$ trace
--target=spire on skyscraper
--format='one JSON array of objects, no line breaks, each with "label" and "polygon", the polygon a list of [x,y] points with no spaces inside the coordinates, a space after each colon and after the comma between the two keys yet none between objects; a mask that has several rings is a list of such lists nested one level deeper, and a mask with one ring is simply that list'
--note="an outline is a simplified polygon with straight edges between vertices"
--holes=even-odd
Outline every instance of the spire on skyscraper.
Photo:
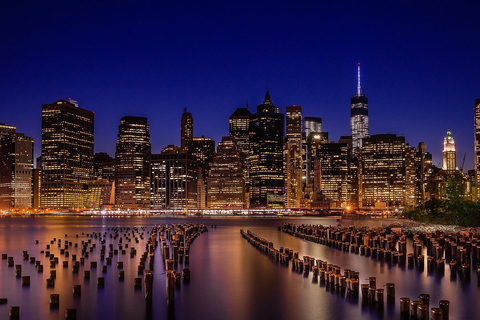
[{"label": "spire on skyscraper", "polygon": [[264,101],[264,104],[269,105],[273,105],[273,103],[272,103],[270,95],[268,90],[268,86],[267,85],[267,89]]},{"label": "spire on skyscraper", "polygon": [[357,90],[351,99],[351,110],[350,125],[352,140],[352,148],[355,152],[357,149],[362,147],[362,139],[363,139],[369,136],[368,106],[368,100],[362,92],[361,88],[361,84],[360,63],[357,63]]},{"label": "spire on skyscraper", "polygon": [[357,95],[360,96],[361,94],[361,78],[360,67],[360,63],[358,63],[357,68]]}]

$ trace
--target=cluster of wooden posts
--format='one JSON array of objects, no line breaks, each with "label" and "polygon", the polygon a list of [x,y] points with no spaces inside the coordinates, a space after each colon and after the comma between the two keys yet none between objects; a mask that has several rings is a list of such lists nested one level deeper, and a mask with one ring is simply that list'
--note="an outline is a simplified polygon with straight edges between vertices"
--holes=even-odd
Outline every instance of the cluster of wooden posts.
[{"label": "cluster of wooden posts", "polygon": [[[359,291],[361,286],[362,302],[375,309],[383,309],[384,305],[385,289],[377,286],[376,277],[369,277],[368,282],[360,285],[359,273],[350,269],[344,269],[342,274],[342,267],[308,256],[299,257],[299,253],[287,248],[275,248],[273,243],[249,231],[240,230],[241,235],[256,248],[281,264],[287,266],[291,263],[292,270],[303,274],[306,278],[311,271],[313,283],[319,282],[328,289],[337,291],[342,294],[346,292],[346,297],[355,299],[359,297]],[[405,264],[405,255],[411,256],[407,254],[405,234],[390,233],[386,230],[370,230],[366,228],[357,229],[344,227],[310,226],[289,224],[285,223],[279,230],[300,238],[356,254],[360,254],[393,263]],[[400,298],[400,315],[402,319],[429,319],[430,294],[421,294],[418,300],[411,300],[405,297]],[[440,300],[439,307],[431,308],[432,320],[449,319],[449,300]],[[430,239],[424,241],[426,246],[431,246],[432,252],[437,249],[438,241],[433,241],[434,237],[430,235],[424,236],[414,235],[414,248],[418,248],[419,239]],[[387,305],[395,305],[395,283],[385,283]],[[411,255],[416,257],[416,267],[420,267],[418,262],[421,251]]]},{"label": "cluster of wooden posts", "polygon": [[[72,242],[66,233],[64,239],[53,237],[46,245],[44,249],[40,251],[41,257],[37,259],[26,251],[22,253],[23,263],[35,264],[36,272],[40,275],[44,273],[44,263],[47,262],[50,268],[46,284],[47,288],[55,288],[58,268],[60,264],[64,270],[70,267],[72,273],[79,273],[82,268],[84,282],[90,281],[92,270],[100,266],[102,275],[96,278],[97,286],[99,290],[105,287],[105,279],[103,275],[110,271],[113,260],[117,260],[116,267],[119,281],[124,282],[125,278],[124,262],[122,257],[126,256],[128,248],[131,260],[137,256],[137,249],[130,244],[146,241],[145,250],[140,258],[137,269],[137,276],[133,280],[133,289],[141,290],[143,281],[145,285],[145,297],[148,303],[152,301],[153,287],[154,261],[155,250],[160,243],[166,271],[167,303],[174,302],[174,288],[179,285],[179,276],[174,270],[180,265],[188,266],[190,246],[199,235],[208,230],[205,225],[189,224],[179,224],[170,226],[166,225],[155,226],[148,232],[145,227],[122,227],[107,228],[108,231],[76,234]],[[16,277],[21,279],[21,286],[30,287],[30,275],[22,275],[22,264],[15,264],[14,257],[4,253],[1,260],[6,260],[8,267],[14,268]],[[60,305],[60,295],[56,293],[50,293],[49,302],[51,309],[58,309]],[[20,306],[10,306],[9,311],[9,319],[20,319]],[[77,308],[65,308],[65,319],[77,319]],[[82,289],[82,284],[73,284],[72,291],[74,296],[81,297]],[[100,247],[100,262],[89,259],[97,249],[97,243]],[[182,272],[184,281],[190,281],[190,272],[188,268],[184,268]],[[8,298],[0,298],[0,304],[8,304]],[[35,240],[36,245],[40,244],[40,240]],[[81,236],[86,239],[78,241]],[[107,241],[114,242],[107,245]],[[89,270],[84,266],[89,265]],[[172,253],[170,257],[170,247]]]}]

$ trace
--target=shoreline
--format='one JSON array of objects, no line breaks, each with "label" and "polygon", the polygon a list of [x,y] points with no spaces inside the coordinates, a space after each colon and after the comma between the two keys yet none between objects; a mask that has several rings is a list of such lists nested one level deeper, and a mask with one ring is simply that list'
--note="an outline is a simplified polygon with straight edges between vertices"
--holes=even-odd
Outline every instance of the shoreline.
[{"label": "shoreline", "polygon": [[480,227],[467,227],[456,225],[448,225],[428,223],[420,222],[409,219],[405,219],[393,217],[381,218],[358,220],[348,219],[343,218],[339,220],[339,225],[361,227],[368,227],[373,228],[377,227],[388,228],[400,228],[404,231],[411,232],[433,232],[437,231],[458,233],[465,232],[476,234],[480,234]]}]

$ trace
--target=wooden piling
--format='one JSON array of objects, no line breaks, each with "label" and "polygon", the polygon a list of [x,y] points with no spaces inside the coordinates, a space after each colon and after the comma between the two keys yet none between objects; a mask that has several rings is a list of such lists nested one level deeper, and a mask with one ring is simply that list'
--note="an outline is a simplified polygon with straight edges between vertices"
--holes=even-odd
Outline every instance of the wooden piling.
[{"label": "wooden piling", "polygon": [[153,271],[149,270],[145,272],[145,299],[150,302],[152,301],[152,294],[153,284],[153,280],[154,274],[153,276]]},{"label": "wooden piling", "polygon": [[443,318],[443,320],[449,320],[449,309],[450,301],[448,300],[440,300],[439,305],[439,306],[442,310]]},{"label": "wooden piling", "polygon": [[402,297],[401,299],[400,297],[400,316],[402,320],[410,320],[410,299],[406,297]]}]

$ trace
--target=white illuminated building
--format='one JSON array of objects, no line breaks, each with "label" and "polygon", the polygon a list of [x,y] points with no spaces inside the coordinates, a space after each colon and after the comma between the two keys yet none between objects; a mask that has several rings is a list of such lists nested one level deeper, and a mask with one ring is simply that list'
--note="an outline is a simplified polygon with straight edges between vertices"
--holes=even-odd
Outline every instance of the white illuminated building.
[{"label": "white illuminated building", "polygon": [[452,172],[456,170],[456,152],[454,139],[451,133],[450,129],[447,129],[447,134],[444,138],[443,160],[443,170],[450,172]]},{"label": "white illuminated building", "polygon": [[365,95],[361,92],[360,75],[360,62],[357,68],[357,91],[351,99],[351,116],[350,125],[352,140],[352,146],[354,153],[357,149],[362,147],[362,139],[369,137],[369,127],[368,104],[368,100]]}]

